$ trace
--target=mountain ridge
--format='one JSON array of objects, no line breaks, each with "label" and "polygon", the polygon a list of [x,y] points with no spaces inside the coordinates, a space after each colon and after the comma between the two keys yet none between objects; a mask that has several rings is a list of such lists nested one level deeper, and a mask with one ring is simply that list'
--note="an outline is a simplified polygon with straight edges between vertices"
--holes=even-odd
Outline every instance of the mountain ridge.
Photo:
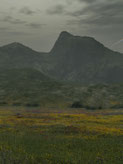
[{"label": "mountain ridge", "polygon": [[75,36],[63,30],[60,34],[53,47],[49,53],[42,53],[35,51],[28,47],[20,43],[16,42],[0,47],[0,67],[2,68],[6,67],[10,68],[31,68],[36,69],[41,72],[55,79],[64,81],[79,82],[86,84],[101,83],[116,83],[123,82],[123,78],[121,76],[123,72],[123,54],[113,51],[106,47],[95,39],[91,37],[86,36],[80,37],[82,36]]},{"label": "mountain ridge", "polygon": [[[55,43],[60,39],[63,38],[65,39],[65,37],[70,37],[79,38],[83,39],[81,38],[85,39],[89,39],[92,40],[101,45],[104,47],[105,47],[104,45],[98,41],[93,37],[88,36],[84,36],[74,35],[66,31],[62,31],[59,35],[58,38]],[[46,53],[47,55],[48,52],[45,52],[34,50],[30,47],[26,45],[24,45],[23,43],[19,42],[15,42],[17,41],[14,42],[0,46],[0,49],[3,49],[8,47],[13,48],[11,47],[16,48],[21,47],[25,48],[24,47],[29,49],[40,54],[41,53]],[[116,52],[122,54],[123,54],[123,53],[116,51],[112,50],[108,47],[106,47],[106,48],[114,52]],[[51,52],[53,48],[49,51],[49,54]],[[54,46],[53,47],[56,45],[54,43]]]}]

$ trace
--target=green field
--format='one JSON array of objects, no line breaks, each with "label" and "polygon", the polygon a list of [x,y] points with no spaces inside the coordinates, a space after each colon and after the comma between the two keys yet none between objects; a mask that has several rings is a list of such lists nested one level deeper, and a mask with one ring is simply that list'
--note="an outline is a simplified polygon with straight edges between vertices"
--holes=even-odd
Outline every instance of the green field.
[{"label": "green field", "polygon": [[90,111],[82,109],[47,109],[39,108],[5,107],[1,107],[0,110],[0,164],[122,164],[123,162],[123,112],[121,109],[117,110],[102,110]]}]

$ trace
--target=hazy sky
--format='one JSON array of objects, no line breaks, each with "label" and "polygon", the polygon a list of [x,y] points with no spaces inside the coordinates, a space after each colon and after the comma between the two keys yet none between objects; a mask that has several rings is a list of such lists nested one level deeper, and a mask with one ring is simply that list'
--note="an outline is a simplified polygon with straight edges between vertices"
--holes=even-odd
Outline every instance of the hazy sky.
[{"label": "hazy sky", "polygon": [[84,36],[86,35],[94,37],[99,41],[109,47],[114,43],[113,49],[123,52],[123,41],[119,42],[119,44],[114,44],[116,42],[123,39],[123,0],[0,0],[0,46],[13,42],[20,42],[26,45],[31,47],[36,50],[43,51],[49,51],[53,45],[58,36],[61,31],[67,31],[73,34],[78,35]]}]

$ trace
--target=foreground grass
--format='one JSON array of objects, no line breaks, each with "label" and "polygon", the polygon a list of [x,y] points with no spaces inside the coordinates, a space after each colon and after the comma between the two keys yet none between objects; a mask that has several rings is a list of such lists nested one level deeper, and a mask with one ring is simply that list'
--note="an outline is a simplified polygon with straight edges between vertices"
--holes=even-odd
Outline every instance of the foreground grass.
[{"label": "foreground grass", "polygon": [[19,110],[15,109],[6,109],[0,109],[0,163],[3,164],[104,164],[119,164],[123,163],[123,135],[122,124],[123,122],[122,111],[103,111],[87,112],[83,110],[74,111],[69,110],[61,111],[60,113],[56,110],[44,110],[39,109],[33,110],[27,110],[23,109]]}]

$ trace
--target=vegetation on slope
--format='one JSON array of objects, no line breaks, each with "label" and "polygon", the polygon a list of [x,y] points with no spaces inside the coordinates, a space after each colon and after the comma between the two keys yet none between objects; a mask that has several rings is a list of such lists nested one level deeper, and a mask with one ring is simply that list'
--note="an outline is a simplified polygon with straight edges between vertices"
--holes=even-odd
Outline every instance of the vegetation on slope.
[{"label": "vegetation on slope", "polygon": [[122,84],[116,85],[95,85],[85,86],[80,84],[72,83],[65,83],[54,80],[43,74],[39,71],[32,69],[10,69],[2,70],[1,68],[0,72],[1,76],[0,77],[0,105],[30,106],[35,106],[60,107],[68,107],[79,108],[94,109],[115,108],[122,108],[123,106],[123,86]]}]

